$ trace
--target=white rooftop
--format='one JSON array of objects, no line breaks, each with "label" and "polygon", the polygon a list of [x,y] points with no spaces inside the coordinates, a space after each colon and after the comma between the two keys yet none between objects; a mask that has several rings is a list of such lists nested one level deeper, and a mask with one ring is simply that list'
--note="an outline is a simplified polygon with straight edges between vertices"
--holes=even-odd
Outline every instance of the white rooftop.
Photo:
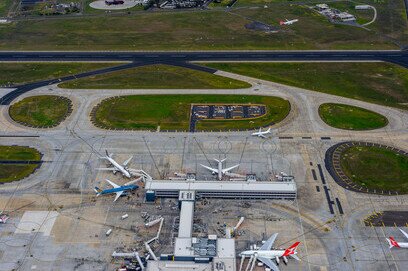
[{"label": "white rooftop", "polygon": [[185,238],[181,237],[179,237],[175,239],[174,254],[174,256],[194,256],[194,250],[192,247],[192,238],[190,237]]},{"label": "white rooftop", "polygon": [[220,258],[234,258],[235,260],[235,243],[234,239],[230,238],[218,238],[217,241],[217,257]]},{"label": "white rooftop", "polygon": [[149,271],[211,271],[213,270],[212,265],[211,263],[206,264],[190,262],[186,261],[187,262],[175,261],[149,261],[148,265],[146,270]]},{"label": "white rooftop", "polygon": [[191,237],[192,235],[193,222],[194,210],[194,201],[182,201],[181,206],[180,217],[179,226],[178,237],[184,238],[185,237]]},{"label": "white rooftop", "polygon": [[173,180],[152,180],[146,182],[145,190],[151,190],[158,191],[156,190],[176,191],[183,190],[206,191],[220,191],[246,191],[263,192],[270,191],[279,192],[296,191],[296,184],[293,182],[282,182],[260,181],[255,182],[239,181],[203,181]]}]

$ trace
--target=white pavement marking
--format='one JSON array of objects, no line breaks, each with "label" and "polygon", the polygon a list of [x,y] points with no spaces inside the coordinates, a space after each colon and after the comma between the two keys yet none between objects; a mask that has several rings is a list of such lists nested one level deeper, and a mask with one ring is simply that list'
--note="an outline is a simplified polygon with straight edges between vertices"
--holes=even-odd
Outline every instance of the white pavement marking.
[{"label": "white pavement marking", "polygon": [[55,221],[58,216],[58,212],[52,211],[26,211],[22,217],[14,233],[18,234],[36,232],[42,232],[44,236],[50,236]]}]

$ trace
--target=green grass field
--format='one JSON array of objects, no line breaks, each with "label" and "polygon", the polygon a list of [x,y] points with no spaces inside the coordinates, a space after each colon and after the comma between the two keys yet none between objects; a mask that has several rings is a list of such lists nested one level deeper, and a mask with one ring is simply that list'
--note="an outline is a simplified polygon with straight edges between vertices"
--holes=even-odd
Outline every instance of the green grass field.
[{"label": "green grass field", "polygon": [[396,191],[399,193],[408,193],[408,157],[386,149],[375,147],[366,147],[356,146],[348,149],[343,153],[340,163],[343,171],[351,180],[361,185],[370,189]]},{"label": "green grass field", "polygon": [[43,95],[39,96],[34,96],[28,97],[11,105],[9,109],[9,113],[11,118],[17,122],[26,125],[37,127],[50,127],[58,125],[69,113],[70,106],[70,102],[68,99],[57,96],[51,95]]},{"label": "green grass field", "polygon": [[203,89],[207,88],[212,89],[224,89],[247,88],[252,86],[248,83],[208,73],[179,67],[164,65],[150,65],[116,72],[79,79],[63,83],[59,85],[60,87],[74,89],[78,88],[81,89],[176,89],[180,88],[187,89]]},{"label": "green grass field", "polygon": [[0,148],[0,160],[5,160],[22,161],[27,160],[34,161],[38,161],[41,159],[41,155],[36,149],[23,146],[9,146],[1,145]]},{"label": "green grass field", "polygon": [[39,165],[33,164],[29,164],[25,165],[19,164],[0,164],[0,183],[5,183],[23,179],[24,178],[30,175],[38,166]]},{"label": "green grass field", "polygon": [[[27,147],[19,146],[0,146],[0,160],[26,161],[38,161],[41,159],[41,155],[36,149]],[[39,165],[31,164],[26,165],[22,164],[0,164],[0,183],[10,182],[24,178],[31,174],[37,167]]]},{"label": "green grass field", "polygon": [[13,0],[1,0],[0,3],[0,17],[2,16],[6,16],[11,4],[12,4]]},{"label": "green grass field", "polygon": [[204,121],[199,122],[198,130],[225,130],[237,128],[250,128],[262,126],[272,123],[278,123],[286,117],[290,110],[290,105],[288,101],[277,97],[261,96],[227,95],[135,95],[131,96],[122,96],[104,100],[96,107],[94,120],[97,125],[104,128],[156,130],[158,125],[163,130],[188,130],[189,126],[190,110],[192,103],[239,103],[243,104],[252,103],[264,104],[268,107],[266,116],[251,120],[238,120],[220,121],[215,124],[209,123],[201,125]]},{"label": "green grass field", "polygon": [[[390,40],[377,33],[354,27],[330,24],[324,17],[318,15],[305,7],[283,3],[271,3],[267,9],[260,8],[256,9],[246,8],[233,10],[235,14],[219,9],[207,10],[140,12],[110,16],[68,17],[55,19],[51,18],[16,22],[9,25],[0,25],[0,50],[9,50],[224,50],[261,49],[265,50],[284,49],[392,49],[399,48]],[[279,25],[279,20],[286,18],[298,18],[300,22],[281,32],[272,34],[248,29],[244,26],[251,22],[247,17],[275,25]],[[394,31],[398,41],[401,30],[405,30],[404,25]]]},{"label": "green grass field", "polygon": [[368,130],[380,128],[385,127],[388,123],[387,118],[375,112],[358,107],[342,104],[326,103],[319,106],[319,115],[325,123],[333,127],[341,129],[352,130]]},{"label": "green grass field", "polygon": [[106,63],[0,63],[0,85],[19,84],[38,81],[43,80],[59,78],[63,76],[80,73],[87,71],[99,69],[116,65],[120,64]]},{"label": "green grass field", "polygon": [[207,66],[226,71],[249,76],[279,83],[325,93],[346,97],[378,104],[406,109],[408,109],[408,70],[396,65],[385,63],[208,63]]}]

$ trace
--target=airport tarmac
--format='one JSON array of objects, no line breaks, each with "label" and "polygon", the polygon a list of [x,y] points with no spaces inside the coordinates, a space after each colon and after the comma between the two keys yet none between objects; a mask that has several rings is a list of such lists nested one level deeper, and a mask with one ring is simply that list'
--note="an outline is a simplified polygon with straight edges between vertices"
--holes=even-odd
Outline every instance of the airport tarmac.
[{"label": "airport tarmac", "polygon": [[[177,172],[195,172],[200,179],[216,179],[198,164],[212,164],[212,158],[227,158],[226,166],[240,163],[237,173],[255,173],[260,180],[267,180],[282,171],[295,176],[298,189],[298,200],[292,201],[252,200],[208,200],[208,204],[197,201],[195,216],[196,220],[195,235],[219,234],[218,229],[221,224],[235,225],[241,215],[247,218],[240,229],[244,232],[236,238],[237,253],[276,232],[280,233],[275,245],[285,248],[298,239],[301,243],[298,252],[302,262],[290,261],[287,266],[281,265],[281,270],[323,271],[328,270],[405,270],[406,250],[389,250],[385,238],[392,234],[398,240],[403,238],[396,227],[366,227],[363,221],[370,214],[384,210],[403,210],[408,208],[408,196],[384,196],[361,194],[343,189],[333,181],[324,166],[325,151],[334,144],[345,141],[370,141],[408,150],[408,113],[400,110],[287,86],[217,71],[218,74],[251,82],[252,88],[237,90],[64,90],[52,85],[31,91],[18,98],[47,93],[65,96],[73,100],[73,113],[58,127],[46,130],[27,128],[11,121],[7,113],[8,106],[0,106],[0,145],[18,144],[34,147],[43,153],[44,164],[33,174],[22,181],[7,184],[0,186],[0,208],[11,215],[7,224],[0,224],[0,270],[112,270],[120,265],[110,257],[114,250],[142,249],[142,243],[155,235],[158,228],[145,229],[141,211],[166,218],[159,245],[154,246],[157,255],[172,252],[173,221],[179,214],[174,200],[159,200],[154,204],[143,203],[144,190],[140,190],[113,203],[113,197],[108,196],[95,198],[94,186],[106,187],[104,177],[123,185],[126,181],[121,176],[94,170],[104,164],[99,158],[107,148],[121,162],[134,155],[130,167],[144,170],[155,178],[167,178]],[[250,136],[250,132],[181,133],[121,131],[107,131],[92,126],[89,115],[94,105],[104,98],[116,95],[174,93],[203,93],[269,95],[284,97],[291,102],[292,110],[287,119],[272,128],[272,134],[268,140]],[[378,130],[360,132],[339,130],[328,126],[319,119],[317,108],[322,102],[337,102],[363,107],[385,115],[389,120],[389,125]],[[120,219],[124,213],[130,214],[126,220]],[[105,236],[107,229],[112,229],[112,235]]]}]

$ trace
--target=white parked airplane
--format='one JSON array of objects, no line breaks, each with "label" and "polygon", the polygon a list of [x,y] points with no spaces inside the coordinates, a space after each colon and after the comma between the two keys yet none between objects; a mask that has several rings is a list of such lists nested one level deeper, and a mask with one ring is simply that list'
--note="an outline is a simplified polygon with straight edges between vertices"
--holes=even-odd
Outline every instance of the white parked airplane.
[{"label": "white parked airplane", "polygon": [[285,21],[280,21],[280,25],[291,25],[299,21],[298,20],[298,19],[289,20],[285,19]]},{"label": "white parked airplane", "polygon": [[112,157],[113,157],[113,154],[109,154],[107,150],[106,151],[106,156],[100,158],[103,159],[104,159],[108,161],[112,167],[106,168],[99,168],[96,170],[112,171],[114,175],[115,174],[118,172],[121,172],[124,177],[130,178],[132,177],[132,173],[129,170],[127,166],[133,157],[134,156],[132,156],[121,165],[115,161]]},{"label": "white parked airplane", "polygon": [[227,158],[220,160],[216,159],[214,159],[218,164],[218,168],[213,168],[200,164],[203,167],[213,172],[212,173],[213,175],[217,174],[218,176],[218,180],[222,180],[222,177],[225,175],[233,177],[244,177],[238,174],[230,173],[231,170],[238,167],[240,165],[238,164],[228,168],[223,169],[223,163],[226,159]]},{"label": "white parked airplane", "polygon": [[265,132],[264,130],[263,132],[261,127],[258,132],[255,132],[250,135],[255,136],[256,136],[264,138],[268,138],[264,135],[269,134],[271,133],[271,128],[268,128]]},{"label": "white parked airplane", "polygon": [[[406,242],[397,242],[392,236],[386,239],[387,240],[389,244],[389,248],[391,249],[392,247],[401,248],[408,248],[408,243]],[[404,231],[402,229],[398,229],[402,232],[406,239],[408,239],[408,234]]]},{"label": "white parked airplane", "polygon": [[[301,261],[296,254],[297,254],[296,250],[300,242],[297,242],[285,250],[283,249],[272,249],[273,244],[278,236],[278,233],[274,233],[258,250],[250,250],[241,252],[240,255],[242,257],[241,262],[240,271],[242,268],[243,262],[246,256],[250,257],[246,270],[253,270],[256,262],[258,260],[265,264],[269,268],[273,271],[279,271],[278,266],[280,262],[281,257],[286,265],[288,262],[288,257],[292,257],[294,259]],[[277,264],[272,261],[275,260]],[[250,269],[247,268],[251,265]]]}]

